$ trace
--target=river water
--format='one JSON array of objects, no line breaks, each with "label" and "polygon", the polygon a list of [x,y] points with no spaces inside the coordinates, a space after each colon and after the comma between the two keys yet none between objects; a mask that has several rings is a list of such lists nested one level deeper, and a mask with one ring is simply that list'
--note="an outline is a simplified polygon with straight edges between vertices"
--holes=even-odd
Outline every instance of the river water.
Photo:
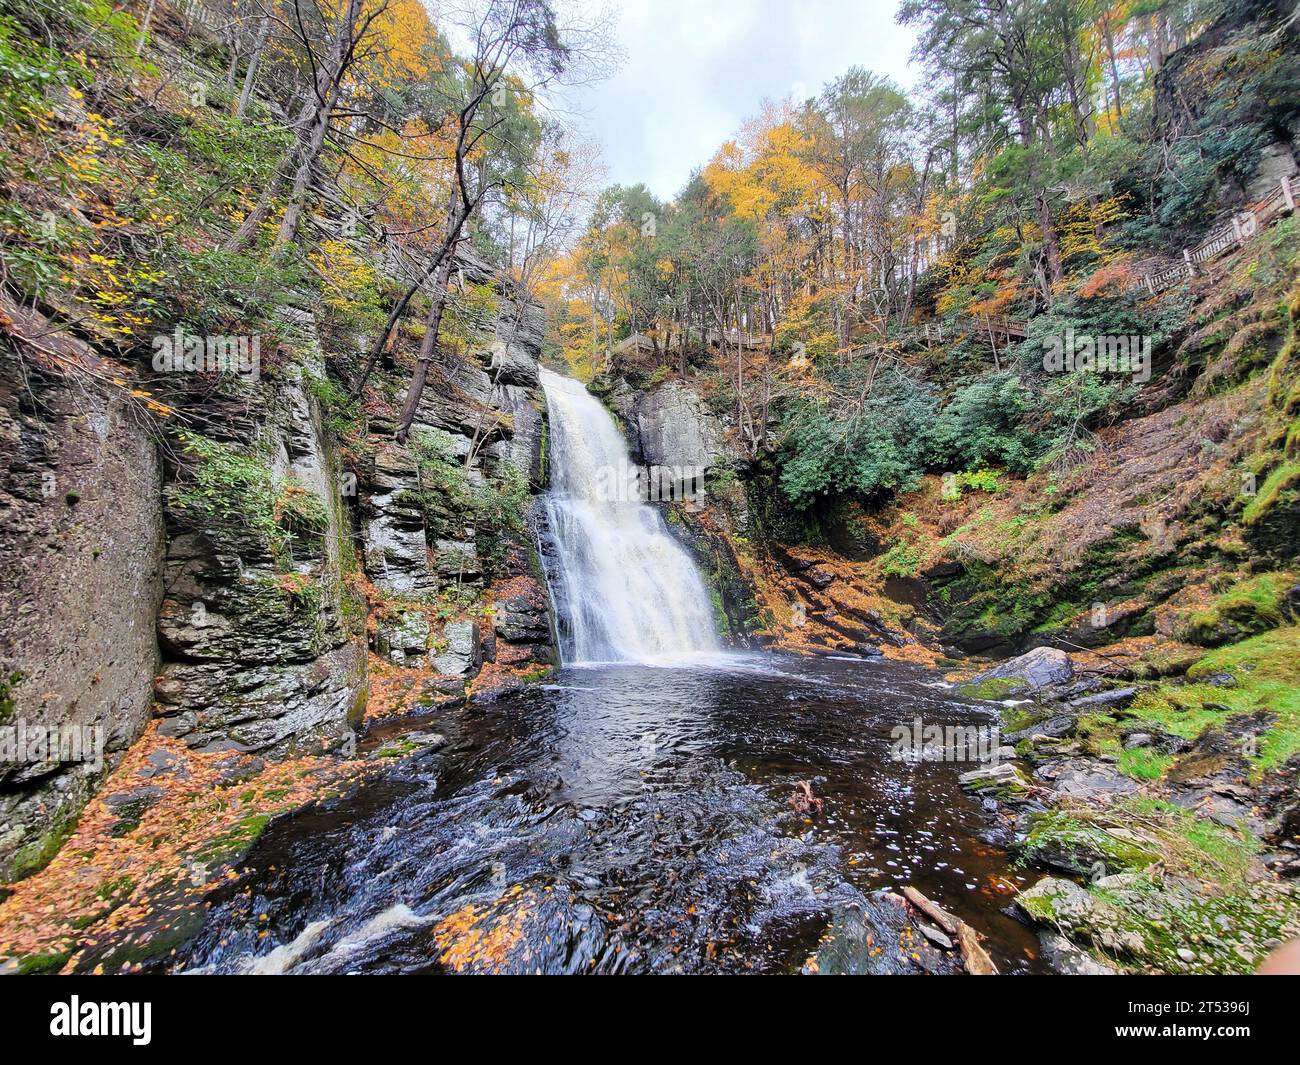
[{"label": "river water", "polygon": [[[350,797],[273,824],[247,860],[244,876],[219,890],[203,931],[179,957],[177,968],[225,972],[415,972],[452,970],[501,972],[797,972],[830,925],[846,911],[865,915],[859,933],[883,940],[897,930],[893,908],[877,900],[877,889],[913,884],[989,937],[986,946],[1002,972],[1039,971],[1033,935],[1003,911],[1022,880],[1000,847],[988,841],[989,817],[955,782],[965,763],[893,761],[890,729],[913,720],[955,725],[986,721],[989,709],[957,699],[925,670],[893,663],[740,656],[679,669],[626,665],[565,669],[555,683],[481,708],[465,707],[421,723],[449,737],[443,751],[410,757]],[[808,779],[826,803],[820,814],[805,819],[787,803],[796,781]],[[873,959],[864,945],[859,969],[887,972],[916,971],[889,952]],[[410,721],[369,737],[373,746]]]}]

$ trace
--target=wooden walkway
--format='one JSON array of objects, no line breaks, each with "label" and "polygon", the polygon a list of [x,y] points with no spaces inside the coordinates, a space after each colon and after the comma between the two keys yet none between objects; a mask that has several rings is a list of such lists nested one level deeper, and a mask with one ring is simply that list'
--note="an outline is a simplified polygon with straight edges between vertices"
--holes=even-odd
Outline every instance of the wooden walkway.
[{"label": "wooden walkway", "polygon": [[[1011,318],[1007,316],[969,316],[961,315],[950,319],[950,329],[955,332],[964,332],[977,331],[986,336],[1000,337],[1006,339],[1023,339],[1027,336],[1028,320]],[[922,324],[922,333],[927,343],[932,339],[942,342],[945,338],[945,328],[942,322],[927,322]]]},{"label": "wooden walkway", "polygon": [[1240,246],[1260,229],[1283,215],[1294,212],[1296,205],[1296,191],[1292,177],[1283,176],[1277,185],[1259,202],[1217,224],[1199,244],[1182,252],[1182,261],[1166,269],[1145,276],[1138,284],[1154,295],[1195,275],[1197,265],[1206,262]]}]

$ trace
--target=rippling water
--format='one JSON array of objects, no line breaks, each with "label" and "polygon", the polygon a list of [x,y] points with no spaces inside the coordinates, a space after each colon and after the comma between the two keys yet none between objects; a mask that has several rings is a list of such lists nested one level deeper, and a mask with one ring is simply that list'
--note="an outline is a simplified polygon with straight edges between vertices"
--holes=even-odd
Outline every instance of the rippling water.
[{"label": "rippling water", "polygon": [[[246,862],[249,872],[219,894],[204,928],[178,967],[225,971],[366,972],[430,971],[796,971],[834,918],[848,912],[881,937],[898,930],[898,911],[872,897],[877,888],[913,884],[989,936],[988,949],[1003,971],[1034,970],[1032,934],[1003,913],[1018,876],[999,847],[986,841],[988,817],[955,783],[961,764],[890,760],[890,728],[899,723],[970,724],[988,719],[988,709],[954,698],[933,675],[906,665],[757,656],[712,659],[674,668],[618,665],[566,669],[551,684],[482,708],[465,708],[419,724],[446,734],[448,748],[407,759],[348,799],[275,823]],[[813,778],[826,809],[807,821],[787,804],[795,781]],[[864,968],[905,972],[895,959],[883,957]]]}]

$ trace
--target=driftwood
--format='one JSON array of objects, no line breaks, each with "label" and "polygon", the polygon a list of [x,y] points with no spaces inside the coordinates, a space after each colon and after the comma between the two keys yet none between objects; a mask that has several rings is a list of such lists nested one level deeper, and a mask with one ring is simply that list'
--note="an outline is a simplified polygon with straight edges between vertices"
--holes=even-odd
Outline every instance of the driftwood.
[{"label": "driftwood", "polygon": [[998,975],[998,970],[979,942],[979,934],[970,925],[943,909],[914,887],[905,885],[901,890],[908,901],[919,911],[937,924],[948,934],[955,937],[960,949],[963,963],[968,975]]},{"label": "driftwood", "polygon": [[904,895],[910,903],[937,924],[950,936],[956,936],[962,922],[930,900],[916,888],[906,885],[902,890]]}]

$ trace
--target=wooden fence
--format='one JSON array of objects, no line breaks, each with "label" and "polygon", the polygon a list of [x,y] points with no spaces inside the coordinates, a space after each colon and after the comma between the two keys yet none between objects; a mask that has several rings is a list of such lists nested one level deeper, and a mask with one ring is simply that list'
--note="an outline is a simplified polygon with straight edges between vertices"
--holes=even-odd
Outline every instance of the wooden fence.
[{"label": "wooden fence", "polygon": [[1241,245],[1261,228],[1282,215],[1294,212],[1296,204],[1296,191],[1291,177],[1283,176],[1278,184],[1258,203],[1216,225],[1199,244],[1182,252],[1182,262],[1161,271],[1146,275],[1140,282],[1152,296],[1195,275],[1197,266]]}]

